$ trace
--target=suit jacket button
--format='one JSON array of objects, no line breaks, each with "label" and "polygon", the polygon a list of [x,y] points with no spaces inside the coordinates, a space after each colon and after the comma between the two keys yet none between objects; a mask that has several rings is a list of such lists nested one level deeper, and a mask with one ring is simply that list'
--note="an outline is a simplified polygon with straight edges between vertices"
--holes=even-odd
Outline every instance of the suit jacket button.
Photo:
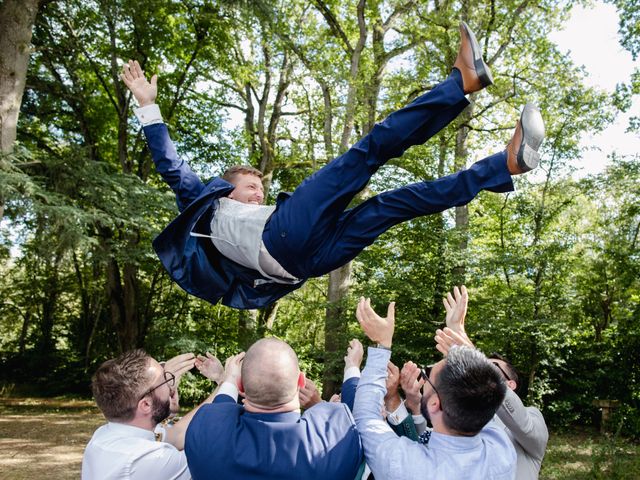
[{"label": "suit jacket button", "polygon": [[282,233],[281,231],[281,236],[282,238],[286,237],[287,234],[284,230]]}]

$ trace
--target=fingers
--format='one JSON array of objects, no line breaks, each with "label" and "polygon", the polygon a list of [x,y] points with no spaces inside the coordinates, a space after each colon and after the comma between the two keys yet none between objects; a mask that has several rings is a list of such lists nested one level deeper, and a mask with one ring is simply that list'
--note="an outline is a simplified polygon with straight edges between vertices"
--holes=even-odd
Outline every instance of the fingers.
[{"label": "fingers", "polygon": [[454,297],[457,303],[459,300],[461,296],[460,290],[458,286],[454,286],[453,293],[454,291]]},{"label": "fingers", "polygon": [[152,86],[156,87],[157,85],[157,75],[155,74],[151,77],[151,81],[150,82]]},{"label": "fingers", "polygon": [[177,371],[186,369],[185,371],[190,369],[194,366],[195,360],[195,355],[190,352],[188,353],[180,354],[166,361],[165,366],[165,370],[175,374]]},{"label": "fingers", "polygon": [[144,73],[138,61],[136,60],[134,61],[133,62],[132,69],[136,77],[144,77]]},{"label": "fingers", "polygon": [[392,323],[396,322],[395,321],[395,302],[390,302],[387,312],[387,320]]}]

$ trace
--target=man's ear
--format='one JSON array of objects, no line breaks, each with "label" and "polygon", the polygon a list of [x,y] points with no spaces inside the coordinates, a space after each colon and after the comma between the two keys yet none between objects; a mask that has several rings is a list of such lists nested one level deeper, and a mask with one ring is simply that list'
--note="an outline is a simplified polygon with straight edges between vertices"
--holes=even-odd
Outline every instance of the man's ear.
[{"label": "man's ear", "polygon": [[304,372],[301,371],[299,374],[297,384],[298,388],[300,389],[304,388],[306,381]]},{"label": "man's ear", "polygon": [[146,415],[151,413],[151,412],[153,408],[152,402],[150,401],[149,396],[146,396],[139,400],[137,407],[138,411]]},{"label": "man's ear", "polygon": [[238,389],[239,393],[241,393],[244,397],[245,393],[243,385],[242,380],[243,379],[239,378],[236,385]]},{"label": "man's ear", "polygon": [[439,395],[433,393],[427,402],[427,408],[430,415],[430,416],[438,414],[441,410],[441,405]]},{"label": "man's ear", "polygon": [[506,383],[507,386],[510,390],[515,391],[517,388],[517,383],[513,380],[507,380]]}]

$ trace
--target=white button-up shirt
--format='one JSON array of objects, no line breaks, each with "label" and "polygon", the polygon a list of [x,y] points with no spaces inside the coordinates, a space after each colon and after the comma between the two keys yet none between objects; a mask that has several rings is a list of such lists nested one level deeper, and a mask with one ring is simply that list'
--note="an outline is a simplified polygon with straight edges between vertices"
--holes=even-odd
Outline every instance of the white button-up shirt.
[{"label": "white button-up shirt", "polygon": [[186,480],[191,478],[184,452],[167,443],[155,441],[155,436],[152,431],[124,424],[111,422],[98,428],[85,449],[82,465],[82,480],[114,480],[118,479],[127,480]]}]

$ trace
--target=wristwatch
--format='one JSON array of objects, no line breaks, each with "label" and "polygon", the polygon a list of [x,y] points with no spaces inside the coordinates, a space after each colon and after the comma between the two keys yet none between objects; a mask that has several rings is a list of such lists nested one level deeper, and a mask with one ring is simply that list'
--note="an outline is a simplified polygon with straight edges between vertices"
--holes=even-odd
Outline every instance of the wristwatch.
[{"label": "wristwatch", "polygon": [[383,345],[379,343],[377,344],[376,344],[375,348],[383,349],[386,350],[391,351],[391,348]]}]

